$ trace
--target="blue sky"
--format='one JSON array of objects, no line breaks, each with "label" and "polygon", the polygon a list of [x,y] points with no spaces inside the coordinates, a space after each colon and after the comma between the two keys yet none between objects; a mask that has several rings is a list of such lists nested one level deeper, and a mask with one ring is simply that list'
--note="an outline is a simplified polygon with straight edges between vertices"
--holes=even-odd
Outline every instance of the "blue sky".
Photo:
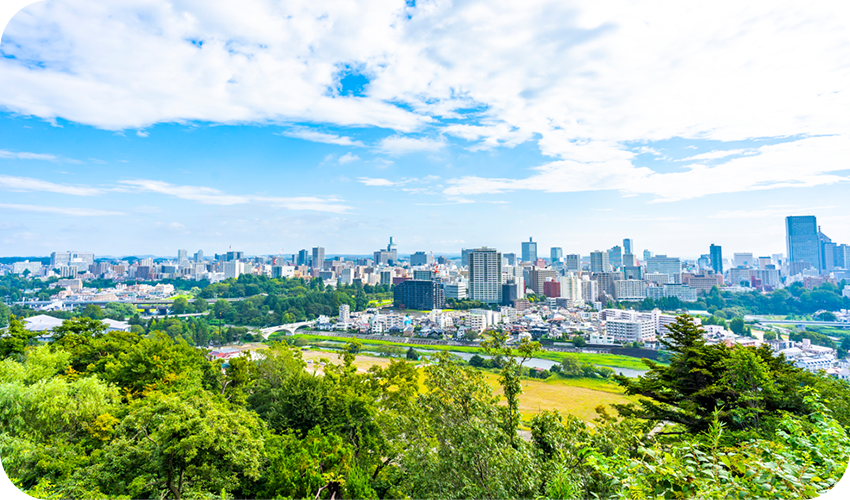
[{"label": "blue sky", "polygon": [[687,9],[675,2],[540,2],[520,8],[515,2],[304,2],[246,1],[238,7],[209,2],[141,0],[117,2],[43,2],[26,7],[8,23],[0,48],[0,255],[44,255],[55,250],[89,250],[101,255],[175,255],[178,248],[222,253],[231,245],[250,254],[290,253],[321,244],[328,253],[370,253],[394,236],[401,252],[459,253],[460,248],[487,245],[511,253],[532,235],[545,255],[551,245],[583,255],[633,238],[638,249],[693,259],[717,242],[728,256],[737,250],[765,254],[784,252],[783,217],[813,213],[833,240],[850,243],[849,113],[850,43],[842,18],[828,7],[766,4],[761,7],[720,3]]}]

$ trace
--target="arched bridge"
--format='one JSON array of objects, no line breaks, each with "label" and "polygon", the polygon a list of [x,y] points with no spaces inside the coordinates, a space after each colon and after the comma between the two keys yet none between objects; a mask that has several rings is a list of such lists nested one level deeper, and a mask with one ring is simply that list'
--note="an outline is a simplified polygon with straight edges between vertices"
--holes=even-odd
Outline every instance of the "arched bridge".
[{"label": "arched bridge", "polygon": [[306,326],[312,326],[316,324],[315,320],[311,321],[308,321],[296,323],[292,323],[264,328],[263,327],[260,331],[264,339],[266,339],[273,333],[278,331],[285,330],[290,335],[294,335],[297,329]]}]

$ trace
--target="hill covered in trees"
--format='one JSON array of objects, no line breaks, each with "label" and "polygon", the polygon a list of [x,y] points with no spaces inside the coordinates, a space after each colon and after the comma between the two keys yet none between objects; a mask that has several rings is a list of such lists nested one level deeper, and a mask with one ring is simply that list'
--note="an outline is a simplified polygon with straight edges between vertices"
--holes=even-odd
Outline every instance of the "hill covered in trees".
[{"label": "hill covered in trees", "polygon": [[[158,331],[143,334],[105,331],[101,323],[87,318],[68,320],[50,345],[37,345],[14,317],[0,339],[0,452],[6,472],[21,488],[40,498],[639,498],[813,497],[829,489],[844,473],[850,448],[850,390],[847,383],[798,370],[764,350],[706,345],[689,318],[680,318],[667,345],[672,355],[669,367],[649,363],[650,371],[640,379],[619,378],[628,393],[642,397],[639,405],[597,409],[598,418],[591,423],[545,410],[524,423],[515,408],[522,395],[522,363],[538,346],[528,341],[511,350],[496,336],[483,344],[498,360],[503,396],[495,396],[481,371],[442,352],[424,361],[396,360],[385,366],[359,372],[354,364],[356,344],[340,354],[340,363],[308,368],[298,349],[277,343],[256,359],[232,358],[226,367],[183,340]],[[531,431],[528,440],[519,435],[521,426]]]}]

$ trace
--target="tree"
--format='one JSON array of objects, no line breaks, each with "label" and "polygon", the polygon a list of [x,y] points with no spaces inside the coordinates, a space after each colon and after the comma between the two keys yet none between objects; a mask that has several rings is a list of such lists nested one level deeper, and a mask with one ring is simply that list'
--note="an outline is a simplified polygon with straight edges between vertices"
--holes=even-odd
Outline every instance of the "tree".
[{"label": "tree", "polygon": [[539,342],[532,342],[524,337],[515,351],[506,344],[507,334],[500,331],[491,331],[491,336],[481,343],[482,348],[493,357],[501,357],[502,361],[499,381],[504,393],[507,406],[499,409],[502,415],[502,427],[512,446],[516,447],[516,434],[520,424],[519,401],[519,396],[522,392],[521,377],[523,364],[542,348]]},{"label": "tree", "polygon": [[171,309],[174,314],[185,314],[189,312],[190,306],[188,300],[184,297],[178,297],[173,301]]},{"label": "tree", "polygon": [[37,334],[26,329],[23,322],[13,315],[9,315],[9,325],[4,331],[0,331],[0,358],[5,358],[14,354],[22,354]]},{"label": "tree", "polygon": [[134,498],[169,497],[179,500],[185,495],[209,497],[238,489],[242,478],[258,479],[263,449],[262,424],[256,417],[241,407],[218,401],[209,392],[193,390],[181,393],[167,394],[156,391],[131,405],[129,413],[120,424],[116,437],[103,451],[103,459],[86,471],[98,488],[113,495],[126,495]]},{"label": "tree", "polygon": [[575,347],[580,348],[586,346],[587,344],[586,340],[581,336],[579,335],[575,335],[570,341]]},{"label": "tree", "polygon": [[193,301],[194,313],[202,313],[207,311],[208,307],[207,301],[200,297],[198,297]]},{"label": "tree", "polygon": [[409,347],[406,353],[406,357],[408,360],[417,361],[421,358],[418,352],[411,347]]},{"label": "tree", "polygon": [[100,320],[105,318],[103,311],[99,306],[92,304],[88,304],[84,309],[81,315],[94,320]]},{"label": "tree", "polygon": [[729,323],[729,329],[734,333],[738,335],[743,335],[745,330],[745,324],[743,318],[737,317],[732,319]]}]

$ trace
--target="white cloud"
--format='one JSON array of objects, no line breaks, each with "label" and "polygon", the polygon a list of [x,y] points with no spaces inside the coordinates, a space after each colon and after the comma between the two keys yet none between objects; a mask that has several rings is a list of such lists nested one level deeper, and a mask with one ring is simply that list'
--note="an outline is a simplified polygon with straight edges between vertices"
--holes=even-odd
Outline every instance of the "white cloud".
[{"label": "white cloud", "polygon": [[626,158],[594,163],[584,163],[572,161],[557,161],[532,169],[533,175],[521,179],[487,178],[468,176],[447,181],[449,185],[443,192],[448,196],[463,196],[499,193],[517,190],[535,190],[547,192],[569,192],[603,190],[616,190],[625,195],[651,194],[655,201],[675,201],[715,194],[792,187],[809,187],[846,182],[850,182],[850,176],[831,173],[847,170],[846,164],[839,158],[850,156],[850,140],[843,136],[809,138],[758,148],[757,154],[734,158],[715,166],[690,165],[682,172],[659,173],[647,168],[635,168]]},{"label": "white cloud", "polygon": [[368,186],[380,186],[389,187],[397,185],[396,183],[387,179],[381,178],[374,178],[360,177],[356,180]]},{"label": "white cloud", "polygon": [[23,204],[16,204],[0,203],[0,209],[52,214],[57,215],[77,217],[100,216],[119,216],[125,215],[123,212],[85,208],[63,207],[46,206]]},{"label": "white cloud", "polygon": [[384,138],[379,144],[378,148],[381,152],[392,155],[401,155],[418,152],[434,152],[439,150],[446,145],[445,141],[441,139],[417,138],[402,136],[392,136]]},{"label": "white cloud", "polygon": [[724,158],[730,156],[755,153],[750,149],[736,149],[734,150],[717,150],[699,154],[678,160],[676,161],[689,161],[710,160]]},{"label": "white cloud", "polygon": [[25,152],[14,152],[6,150],[0,150],[0,158],[5,159],[23,159],[46,160],[55,160],[58,158],[56,156],[48,154],[44,154]]},{"label": "white cloud", "polygon": [[360,158],[356,155],[354,155],[350,153],[346,153],[346,154],[342,156],[338,159],[339,164],[344,164],[359,160]]},{"label": "white cloud", "polygon": [[140,137],[144,138],[149,136],[149,133],[145,131],[141,130],[137,130],[136,134],[139,138]]},{"label": "white cloud", "polygon": [[365,145],[361,141],[355,140],[349,137],[325,133],[305,128],[297,128],[280,133],[280,135],[302,139],[314,142],[326,143],[344,146],[357,146],[361,147]]},{"label": "white cloud", "polygon": [[335,213],[343,213],[349,211],[352,207],[340,203],[344,200],[334,197],[318,197],[314,196],[300,197],[276,197],[252,195],[231,195],[214,188],[199,186],[180,186],[161,181],[140,179],[119,181],[122,185],[135,187],[137,191],[163,194],[208,205],[222,205],[226,206],[250,203],[261,203],[276,208],[284,208],[290,210],[304,210]]},{"label": "white cloud", "polygon": [[[325,2],[252,0],[235,3],[151,0],[140,3],[114,0],[82,4],[60,1],[33,4],[13,18],[3,35],[6,58],[0,59],[0,105],[11,111],[51,119],[59,117],[108,129],[139,129],[161,122],[207,121],[217,123],[299,123],[383,127],[398,134],[379,143],[378,150],[394,155],[438,151],[447,135],[474,142],[470,149],[509,147],[531,139],[555,161],[536,169],[526,181],[470,177],[455,179],[450,189],[472,191],[523,189],[555,190],[618,189],[627,194],[649,193],[673,200],[659,191],[671,187],[713,193],[739,191],[738,173],[759,189],[793,184],[781,168],[777,175],[763,167],[766,161],[732,160],[739,170],[721,183],[709,181],[710,189],[682,182],[728,172],[696,166],[686,173],[656,174],[635,166],[628,144],[675,138],[739,141],[759,137],[809,137],[845,134],[849,127],[850,40],[831,2],[704,2],[605,0],[539,1],[533,6],[505,0],[418,3],[414,8],[392,0],[329,0]],[[343,66],[357,67],[371,79],[363,97],[339,96],[338,74]],[[344,136],[298,127],[289,133],[308,140],[351,146],[363,144]],[[816,156],[836,171],[843,150],[835,140]],[[841,181],[816,165],[817,174],[803,173],[805,186]],[[425,133],[441,139],[416,139]]]},{"label": "white cloud", "polygon": [[15,191],[29,192],[33,191],[40,192],[49,192],[61,194],[66,194],[78,196],[92,196],[100,194],[104,191],[99,188],[54,183],[33,178],[0,175],[0,189]]}]

